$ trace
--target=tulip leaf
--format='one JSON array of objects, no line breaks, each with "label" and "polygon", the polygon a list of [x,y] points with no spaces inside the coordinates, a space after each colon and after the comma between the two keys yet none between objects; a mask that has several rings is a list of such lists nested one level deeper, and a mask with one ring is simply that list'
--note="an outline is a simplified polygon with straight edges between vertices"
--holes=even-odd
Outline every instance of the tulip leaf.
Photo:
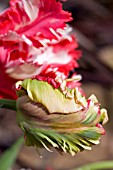
[{"label": "tulip leaf", "polygon": [[98,162],[85,165],[82,166],[71,170],[105,170],[103,169],[107,170],[105,169],[109,170],[107,169],[113,169],[113,161],[101,161],[103,162]]},{"label": "tulip leaf", "polygon": [[17,142],[13,144],[9,149],[4,152],[0,158],[0,169],[3,170],[9,170],[13,165],[16,160],[18,154],[22,145],[24,140],[23,141],[23,137],[21,138],[20,139],[16,141]]}]

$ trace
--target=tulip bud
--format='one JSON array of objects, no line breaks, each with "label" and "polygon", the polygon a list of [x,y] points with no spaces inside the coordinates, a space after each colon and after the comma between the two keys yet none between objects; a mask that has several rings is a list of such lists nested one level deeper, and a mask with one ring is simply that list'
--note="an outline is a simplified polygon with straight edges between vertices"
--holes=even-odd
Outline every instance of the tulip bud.
[{"label": "tulip bud", "polygon": [[107,122],[108,118],[107,115],[107,111],[104,109],[100,110],[99,103],[94,95],[87,99],[82,95],[78,87],[73,89],[69,89],[64,81],[56,88],[49,83],[42,80],[34,79],[25,79],[27,80],[17,82],[16,87],[17,85],[17,92],[18,96],[17,103],[17,121],[19,125],[22,129],[25,135],[25,142],[27,146],[44,147],[50,151],[50,147],[54,147],[60,152],[70,153],[72,156],[76,153],[81,151],[85,149],[91,149],[92,145],[98,144],[99,142],[100,136],[104,134],[105,132],[102,125]]}]

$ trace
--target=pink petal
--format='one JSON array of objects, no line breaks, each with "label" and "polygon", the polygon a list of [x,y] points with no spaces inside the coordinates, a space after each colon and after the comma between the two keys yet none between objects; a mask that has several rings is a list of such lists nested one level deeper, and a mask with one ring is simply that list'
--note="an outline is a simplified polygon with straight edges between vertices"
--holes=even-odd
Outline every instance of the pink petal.
[{"label": "pink petal", "polygon": [[8,30],[12,30],[15,31],[21,35],[24,34],[27,36],[32,36],[38,34],[36,33],[41,34],[45,37],[50,39],[55,38],[55,37],[51,31],[50,28],[57,30],[57,28],[63,28],[65,27],[65,23],[71,20],[71,14],[63,10],[62,11],[62,6],[60,2],[56,2],[56,0],[11,0],[10,3],[10,8],[0,15],[0,34],[4,34],[8,32]]}]

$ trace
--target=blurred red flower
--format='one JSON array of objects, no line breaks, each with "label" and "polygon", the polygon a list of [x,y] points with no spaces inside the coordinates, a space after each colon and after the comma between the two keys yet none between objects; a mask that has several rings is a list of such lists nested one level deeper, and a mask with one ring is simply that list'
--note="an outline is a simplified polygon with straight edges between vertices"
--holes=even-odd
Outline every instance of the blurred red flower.
[{"label": "blurred red flower", "polygon": [[56,2],[56,0],[38,0],[40,1],[32,0],[10,0],[10,6],[5,12],[0,15],[0,44],[1,48],[0,63],[0,77],[2,81],[0,83],[0,98],[17,98],[13,87],[15,82],[18,80],[22,80],[26,78],[31,78],[37,75],[45,76],[54,78],[59,76],[63,78],[63,79],[67,77],[69,73],[69,71],[78,66],[76,59],[78,59],[80,55],[80,51],[74,51],[74,49],[78,47],[77,40],[73,37],[68,35],[68,29],[65,23],[71,20],[71,14],[67,12],[62,10],[62,6],[60,2]]}]

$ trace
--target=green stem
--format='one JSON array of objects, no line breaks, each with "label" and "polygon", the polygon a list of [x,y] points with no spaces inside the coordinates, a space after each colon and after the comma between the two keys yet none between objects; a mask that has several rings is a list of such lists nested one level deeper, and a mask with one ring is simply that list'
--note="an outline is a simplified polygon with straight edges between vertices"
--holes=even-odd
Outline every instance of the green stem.
[{"label": "green stem", "polygon": [[5,108],[13,110],[17,111],[16,110],[16,100],[12,100],[4,99],[0,99],[0,108]]},{"label": "green stem", "polygon": [[75,169],[71,169],[74,170],[98,170],[109,169],[113,169],[113,161],[101,161],[103,162],[99,162],[86,165],[80,167]]}]

